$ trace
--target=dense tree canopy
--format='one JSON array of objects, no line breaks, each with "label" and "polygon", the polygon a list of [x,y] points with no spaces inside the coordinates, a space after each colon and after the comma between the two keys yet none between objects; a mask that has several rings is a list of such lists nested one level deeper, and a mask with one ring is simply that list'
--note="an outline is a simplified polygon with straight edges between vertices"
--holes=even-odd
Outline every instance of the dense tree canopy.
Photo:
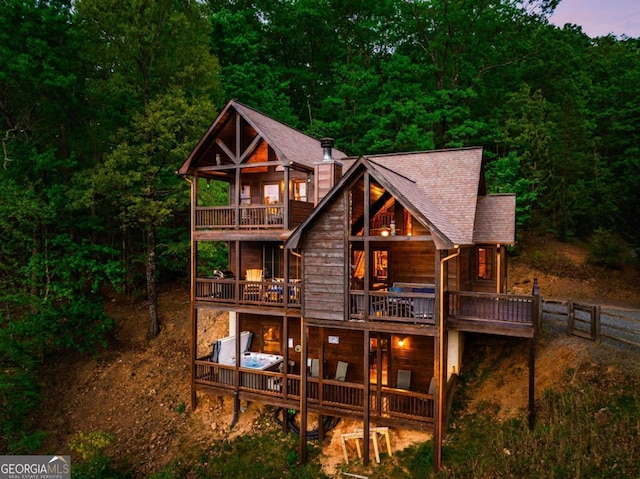
[{"label": "dense tree canopy", "polygon": [[188,187],[173,174],[227,99],[235,98],[314,135],[336,137],[337,146],[353,155],[479,145],[485,149],[490,190],[518,192],[518,228],[551,233],[567,239],[604,231],[637,247],[640,241],[640,38],[589,38],[576,26],[555,27],[547,21],[558,0],[211,0],[207,2],[192,0],[0,0],[0,116],[2,147],[0,187],[0,451],[32,451],[38,437],[26,434],[25,412],[38,401],[32,369],[50,349],[71,348],[93,351],[111,325],[100,304],[105,287],[118,287],[133,295],[141,288],[150,303],[149,337],[158,333],[154,283],[186,275],[188,268]]}]

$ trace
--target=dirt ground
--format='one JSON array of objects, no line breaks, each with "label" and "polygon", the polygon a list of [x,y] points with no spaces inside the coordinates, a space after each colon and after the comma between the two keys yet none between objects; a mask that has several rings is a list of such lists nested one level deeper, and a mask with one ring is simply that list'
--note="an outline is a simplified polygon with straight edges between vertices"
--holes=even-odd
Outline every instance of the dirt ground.
[{"label": "dirt ground", "polygon": [[[105,452],[119,463],[130,466],[138,477],[143,477],[178,459],[189,460],[197,446],[216,440],[250,433],[265,420],[264,407],[253,403],[243,412],[234,428],[230,429],[233,412],[232,400],[202,395],[194,412],[190,408],[189,373],[189,294],[187,288],[171,287],[160,294],[161,335],[153,341],[145,340],[147,307],[143,302],[132,303],[126,297],[113,295],[104,306],[117,323],[109,348],[99,352],[91,359],[77,355],[59,355],[49,358],[43,378],[44,403],[37,427],[50,432],[42,452],[73,455],[68,444],[81,433],[104,432],[113,434],[115,441]],[[640,309],[640,279],[637,270],[606,272],[587,267],[583,248],[547,240],[527,245],[526,251],[509,264],[509,287],[512,292],[530,293],[533,278],[537,276],[544,298],[568,299]],[[501,417],[509,417],[526,412],[528,375],[526,354],[517,348],[507,358],[488,355],[481,363],[489,372],[466,408],[472,411],[487,399],[498,406]],[[553,385],[568,369],[592,360],[598,353],[595,346],[584,340],[548,332],[537,344],[536,396]],[[325,471],[331,475],[336,474],[343,461],[340,434],[362,425],[353,421],[341,421],[324,443],[322,458]],[[214,337],[224,337],[228,330],[228,314],[214,312],[201,319],[202,328]],[[393,428],[391,435],[393,452],[427,439],[429,434]],[[530,258],[536,251],[556,258],[557,269],[545,263],[545,270],[532,269]],[[197,347],[200,352],[209,350],[210,345],[204,342]],[[501,374],[492,374],[499,360]]]}]

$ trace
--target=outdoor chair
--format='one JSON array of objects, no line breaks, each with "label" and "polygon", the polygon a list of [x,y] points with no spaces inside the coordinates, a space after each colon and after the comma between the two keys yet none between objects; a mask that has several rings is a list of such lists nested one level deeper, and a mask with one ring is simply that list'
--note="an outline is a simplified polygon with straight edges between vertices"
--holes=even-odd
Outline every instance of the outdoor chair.
[{"label": "outdoor chair", "polygon": [[407,370],[399,369],[397,375],[397,380],[396,385],[397,389],[409,390],[411,382],[411,371]]},{"label": "outdoor chair", "polygon": [[315,358],[311,360],[311,365],[310,376],[316,378],[320,377],[319,376],[319,359]]},{"label": "outdoor chair", "polygon": [[246,282],[244,292],[244,299],[254,301],[259,301],[261,296],[262,283],[263,279],[263,269],[248,269],[246,273]]},{"label": "outdoor chair", "polygon": [[335,380],[340,381],[345,381],[347,372],[348,364],[347,362],[339,361],[338,362],[336,370]]},{"label": "outdoor chair", "polygon": [[428,394],[434,395],[436,394],[435,379],[436,378],[432,377],[430,383],[428,391]]}]

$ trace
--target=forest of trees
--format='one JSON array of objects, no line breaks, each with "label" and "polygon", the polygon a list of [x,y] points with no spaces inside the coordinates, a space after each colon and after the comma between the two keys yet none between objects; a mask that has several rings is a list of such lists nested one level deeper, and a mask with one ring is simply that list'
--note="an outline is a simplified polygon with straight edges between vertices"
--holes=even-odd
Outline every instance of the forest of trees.
[{"label": "forest of trees", "polygon": [[518,193],[518,230],[546,233],[565,240],[598,236],[636,248],[640,245],[640,38],[587,37],[578,26],[555,27],[547,20],[559,0],[44,0],[0,0],[0,113],[2,148],[0,171],[0,453],[37,451],[40,437],[26,421],[39,402],[37,368],[52,350],[72,349],[89,352],[101,346],[112,325],[102,306],[104,288],[114,288],[149,300],[148,338],[159,334],[155,283],[186,279],[189,264],[188,185],[174,173],[228,99],[236,99],[315,136],[334,136],[336,146],[352,155],[470,146],[484,146],[490,191]]}]

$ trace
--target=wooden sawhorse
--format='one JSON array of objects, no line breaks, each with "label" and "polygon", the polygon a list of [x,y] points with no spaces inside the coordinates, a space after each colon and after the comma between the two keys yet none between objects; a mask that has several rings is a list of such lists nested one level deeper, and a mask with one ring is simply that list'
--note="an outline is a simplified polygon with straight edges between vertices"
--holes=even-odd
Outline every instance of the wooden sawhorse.
[{"label": "wooden sawhorse", "polygon": [[[392,452],[388,427],[374,427],[370,429],[370,437],[373,442],[375,458],[377,463],[380,463],[380,454],[378,442],[378,436],[384,437],[386,442],[387,452],[389,456],[393,456]],[[355,439],[358,458],[362,458],[362,453],[359,440],[364,438],[364,433],[363,429],[356,429],[354,432],[341,434],[341,439],[345,462],[349,462],[346,446],[346,441]]]}]

